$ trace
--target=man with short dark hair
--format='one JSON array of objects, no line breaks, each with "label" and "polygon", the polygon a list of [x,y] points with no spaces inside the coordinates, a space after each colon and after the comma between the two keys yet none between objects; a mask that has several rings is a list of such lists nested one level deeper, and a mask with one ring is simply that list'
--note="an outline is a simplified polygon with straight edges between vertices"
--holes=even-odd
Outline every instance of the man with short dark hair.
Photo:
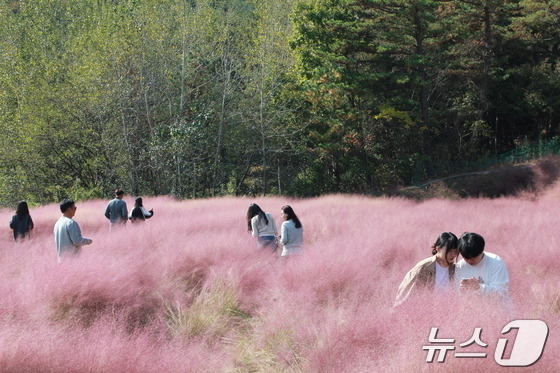
[{"label": "man with short dark hair", "polygon": [[123,225],[127,223],[128,217],[128,212],[126,202],[122,200],[125,192],[118,188],[115,192],[115,198],[109,202],[106,208],[105,216],[110,222],[110,227],[112,228],[118,225]]},{"label": "man with short dark hair", "polygon": [[460,238],[458,244],[459,251],[463,259],[456,264],[455,271],[455,281],[459,286],[460,290],[466,292],[476,292],[482,294],[488,294],[500,297],[510,302],[508,289],[509,283],[509,278],[508,271],[504,262],[499,256],[488,252],[484,252],[485,242],[482,236],[476,233],[464,233]]},{"label": "man with short dark hair", "polygon": [[80,228],[77,222],[72,219],[76,212],[77,207],[72,199],[65,199],[60,204],[60,209],[63,215],[56,223],[54,227],[54,235],[56,246],[58,262],[61,262],[64,256],[71,255],[77,255],[81,252],[81,247],[92,243],[92,240],[87,238],[82,237]]}]

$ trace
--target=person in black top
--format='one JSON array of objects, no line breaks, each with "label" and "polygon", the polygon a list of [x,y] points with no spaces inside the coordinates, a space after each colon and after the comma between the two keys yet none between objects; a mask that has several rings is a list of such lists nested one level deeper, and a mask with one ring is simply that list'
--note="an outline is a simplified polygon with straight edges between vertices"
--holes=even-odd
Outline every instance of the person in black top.
[{"label": "person in black top", "polygon": [[152,209],[148,211],[143,207],[143,202],[141,197],[137,197],[135,201],[135,205],[134,208],[130,211],[129,218],[130,219],[132,223],[141,222],[152,217],[154,213]]},{"label": "person in black top", "polygon": [[21,239],[28,238],[30,235],[30,231],[34,228],[34,224],[32,219],[30,215],[28,205],[26,201],[19,201],[17,207],[16,214],[12,218],[9,225],[13,232],[14,240],[17,241]]}]

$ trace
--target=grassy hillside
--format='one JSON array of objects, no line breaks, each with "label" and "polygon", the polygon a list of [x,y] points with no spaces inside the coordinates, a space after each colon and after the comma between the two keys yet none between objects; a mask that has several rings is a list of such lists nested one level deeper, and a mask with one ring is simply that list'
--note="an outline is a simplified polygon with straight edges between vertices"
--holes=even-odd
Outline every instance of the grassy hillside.
[{"label": "grassy hillside", "polygon": [[556,182],[560,175],[560,156],[549,156],[540,159],[517,163],[509,162],[498,163],[491,167],[477,171],[456,174],[430,181],[420,185],[397,190],[394,195],[419,199],[439,197],[448,198],[483,197],[495,198],[505,196],[516,196],[524,194],[533,194],[538,195],[542,194]]},{"label": "grassy hillside", "polygon": [[[1,210],[0,220],[6,223],[0,243],[0,368],[2,372],[408,372],[437,371],[446,372],[503,371],[493,359],[498,338],[515,338],[499,333],[507,322],[516,319],[538,319],[546,322],[551,331],[543,356],[531,369],[541,372],[559,371],[560,327],[558,202],[560,198],[560,184],[556,184],[537,197],[450,200],[434,199],[419,202],[398,198],[372,198],[336,195],[304,200],[289,200],[282,198],[226,198],[178,201],[167,198],[144,198],[144,205],[155,210],[155,216],[140,227],[128,225],[125,229],[110,234],[103,213],[106,201],[79,202],[76,218],[85,237],[94,239],[79,258],[57,264],[52,229],[60,214],[55,204],[31,209],[36,226],[31,241],[13,244],[7,224],[13,211]],[[473,231],[485,236],[488,251],[500,255],[508,265],[511,281],[510,292],[516,309],[510,314],[479,298],[459,298],[452,295],[436,301],[429,296],[413,300],[395,311],[392,306],[396,290],[405,273],[418,261],[429,256],[438,233]],[[279,224],[280,206],[291,203],[305,228],[305,254],[284,261],[272,253],[259,251],[243,220],[248,206],[252,201],[274,214]],[[449,353],[445,363],[426,363],[426,344],[431,327],[439,327],[439,338],[456,338],[457,345],[468,340],[476,327],[482,327],[481,339],[488,344],[486,358],[460,359]]]}]

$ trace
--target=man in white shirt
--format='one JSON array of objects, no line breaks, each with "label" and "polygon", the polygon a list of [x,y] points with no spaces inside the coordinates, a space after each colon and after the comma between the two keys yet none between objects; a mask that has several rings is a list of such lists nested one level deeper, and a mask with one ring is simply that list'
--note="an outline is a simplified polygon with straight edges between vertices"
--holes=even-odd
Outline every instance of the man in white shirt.
[{"label": "man in white shirt", "polygon": [[464,233],[460,238],[458,244],[459,251],[463,259],[456,264],[455,271],[455,283],[457,283],[461,292],[469,292],[490,295],[494,296],[509,304],[511,302],[508,289],[509,283],[509,278],[508,271],[504,262],[499,256],[488,252],[484,252],[485,242],[482,236],[476,233]]}]

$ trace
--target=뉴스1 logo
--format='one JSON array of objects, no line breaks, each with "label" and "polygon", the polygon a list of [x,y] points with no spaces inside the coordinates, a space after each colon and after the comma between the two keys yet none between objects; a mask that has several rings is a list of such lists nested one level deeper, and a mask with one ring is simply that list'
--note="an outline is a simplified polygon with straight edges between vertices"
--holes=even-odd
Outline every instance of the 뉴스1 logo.
[{"label": "\ub274\uc2a41 logo", "polygon": [[[506,367],[524,367],[532,365],[539,360],[544,350],[548,335],[549,330],[547,325],[544,321],[538,320],[514,320],[505,325],[501,332],[502,336],[508,333],[513,329],[518,329],[517,335],[509,358],[504,358],[505,349],[509,341],[506,337],[498,339],[494,357],[497,364]],[[434,359],[436,351],[439,351],[437,362],[440,363],[444,362],[448,351],[455,351],[455,339],[451,338],[437,338],[438,328],[432,327],[427,341],[436,345],[422,346],[422,350],[427,350],[426,362],[432,363]],[[475,328],[472,337],[468,340],[459,344],[459,347],[467,347],[475,343],[483,349],[489,346],[481,338],[482,328]],[[454,358],[487,358],[486,352],[454,352]]]}]

